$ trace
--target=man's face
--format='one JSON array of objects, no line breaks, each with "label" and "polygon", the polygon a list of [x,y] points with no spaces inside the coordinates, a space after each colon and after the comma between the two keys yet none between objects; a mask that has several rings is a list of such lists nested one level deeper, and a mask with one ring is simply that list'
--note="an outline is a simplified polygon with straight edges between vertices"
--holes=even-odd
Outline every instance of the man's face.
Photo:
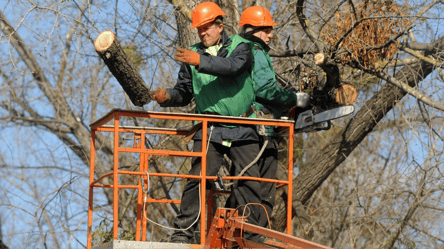
[{"label": "man's face", "polygon": [[268,45],[269,45],[273,36],[272,30],[274,29],[271,27],[266,27],[261,29],[260,29],[253,34],[255,36],[261,39]]},{"label": "man's face", "polygon": [[213,22],[197,27],[198,34],[201,41],[206,47],[209,47],[217,44],[220,39],[221,35],[221,33],[223,30],[223,24],[215,24]]}]

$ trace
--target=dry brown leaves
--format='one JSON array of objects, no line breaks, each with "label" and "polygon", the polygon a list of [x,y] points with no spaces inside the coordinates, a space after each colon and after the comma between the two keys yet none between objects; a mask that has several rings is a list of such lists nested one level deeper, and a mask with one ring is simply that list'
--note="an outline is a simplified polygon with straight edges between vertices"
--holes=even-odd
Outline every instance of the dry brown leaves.
[{"label": "dry brown leaves", "polygon": [[326,26],[321,33],[325,42],[333,47],[347,32],[351,28],[358,22],[360,23],[340,42],[338,49],[345,49],[351,52],[341,54],[340,59],[344,64],[351,60],[356,61],[366,68],[376,68],[375,65],[378,61],[392,59],[398,50],[395,43],[379,48],[374,47],[386,44],[411,24],[406,15],[408,14],[405,8],[395,4],[391,1],[379,0],[355,5],[356,17],[351,6],[347,4],[344,8],[336,12],[334,17]]}]

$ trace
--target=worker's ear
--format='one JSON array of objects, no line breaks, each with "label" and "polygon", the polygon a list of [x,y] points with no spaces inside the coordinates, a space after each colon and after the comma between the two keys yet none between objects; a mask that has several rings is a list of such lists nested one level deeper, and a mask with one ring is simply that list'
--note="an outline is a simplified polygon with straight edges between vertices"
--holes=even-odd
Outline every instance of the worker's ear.
[{"label": "worker's ear", "polygon": [[215,24],[217,25],[216,28],[218,28],[219,33],[221,33],[222,32],[224,27],[223,23],[222,23],[218,24],[219,25]]}]

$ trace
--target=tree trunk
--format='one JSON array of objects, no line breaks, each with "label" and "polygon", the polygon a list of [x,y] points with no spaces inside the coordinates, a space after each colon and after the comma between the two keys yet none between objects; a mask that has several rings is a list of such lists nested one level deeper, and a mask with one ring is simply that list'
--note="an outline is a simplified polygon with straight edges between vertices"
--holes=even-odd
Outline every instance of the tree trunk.
[{"label": "tree trunk", "polygon": [[114,35],[112,31],[107,30],[101,33],[95,40],[94,45],[97,52],[127,94],[134,105],[141,107],[151,101],[149,93],[150,89],[146,85],[138,71],[125,53]]},{"label": "tree trunk", "polygon": [[182,32],[178,32],[179,38],[179,47],[183,48],[187,48],[196,43],[199,42],[199,39],[196,32],[190,30],[191,24],[191,15],[193,8],[202,1],[186,1],[168,0],[176,9],[174,13],[176,18],[176,23],[177,29]]},{"label": "tree trunk", "polygon": [[[351,153],[372,130],[378,123],[407,93],[401,89],[387,82],[357,113],[350,121],[342,133],[330,142],[320,151],[304,166],[304,170],[296,177],[293,183],[293,207],[299,202],[306,203],[314,193],[329,176]],[[405,67],[396,74],[395,78],[403,82],[408,83],[411,87],[415,87],[418,83],[424,80],[434,69],[434,65],[426,62],[419,62],[408,67]],[[281,209],[276,213],[274,226],[277,230],[281,231],[285,230],[285,221],[286,211]],[[442,37],[432,44],[433,49],[425,51],[425,56],[435,53],[444,48],[444,37]],[[293,218],[295,215],[296,210],[293,209]]]},{"label": "tree trunk", "polygon": [[0,249],[8,249],[8,247],[3,243],[2,234],[2,220],[0,216]]}]

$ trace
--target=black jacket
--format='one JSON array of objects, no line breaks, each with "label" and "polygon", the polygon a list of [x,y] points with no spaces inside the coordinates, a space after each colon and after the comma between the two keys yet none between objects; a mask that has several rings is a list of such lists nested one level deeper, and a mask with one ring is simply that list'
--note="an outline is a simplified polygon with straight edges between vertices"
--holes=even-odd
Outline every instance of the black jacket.
[{"label": "black jacket", "polygon": [[[245,70],[250,70],[253,62],[253,57],[249,45],[244,43],[238,45],[229,57],[226,56],[228,52],[226,48],[231,42],[231,40],[224,30],[222,33],[221,41],[223,45],[216,56],[211,55],[205,51],[206,47],[201,43],[199,48],[197,51],[200,55],[200,65],[196,68],[199,72],[223,77],[230,76],[236,76],[240,74]],[[184,106],[189,104],[194,96],[193,91],[193,86],[192,82],[191,69],[189,65],[182,63],[178,76],[177,82],[173,89],[166,89],[171,96],[171,100],[165,103],[159,104],[163,107]]]},{"label": "black jacket", "polygon": [[[201,43],[197,51],[200,55],[200,64],[196,68],[199,72],[224,77],[230,76],[234,77],[240,74],[246,70],[250,70],[253,63],[253,56],[249,45],[245,43],[239,44],[234,50],[229,57],[226,57],[228,53],[227,46],[232,42],[228,35],[223,30],[221,38],[222,46],[218,52],[217,56],[213,56],[205,51],[206,47]],[[177,82],[173,89],[166,89],[172,98],[167,102],[159,105],[163,107],[184,106],[189,104],[194,96],[191,69],[189,65],[182,63],[178,76]],[[224,140],[239,141],[251,140],[258,141],[258,136],[255,130],[254,126],[240,126],[233,128],[222,127],[216,125],[211,137],[211,141],[220,143]],[[196,140],[201,140],[201,130],[192,138]]]}]

